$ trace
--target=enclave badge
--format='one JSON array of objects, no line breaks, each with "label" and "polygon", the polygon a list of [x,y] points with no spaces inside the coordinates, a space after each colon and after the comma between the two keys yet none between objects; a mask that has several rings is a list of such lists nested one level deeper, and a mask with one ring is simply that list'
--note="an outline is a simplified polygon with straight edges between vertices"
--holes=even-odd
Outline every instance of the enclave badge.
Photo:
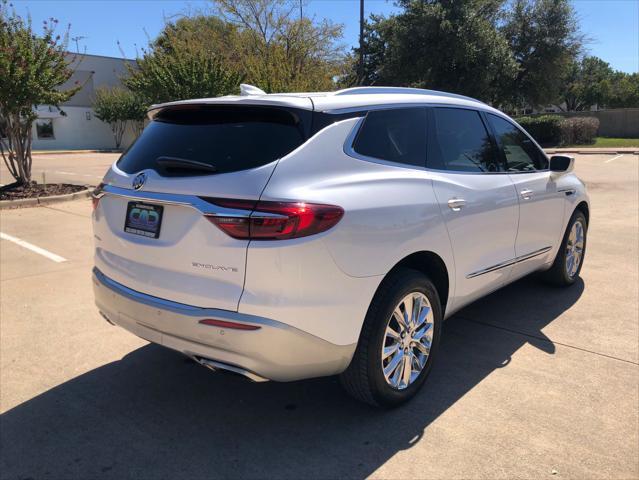
[{"label": "enclave badge", "polygon": [[146,181],[147,176],[146,173],[141,173],[134,177],[134,178],[132,182],[132,185],[135,190],[139,190],[142,188]]}]

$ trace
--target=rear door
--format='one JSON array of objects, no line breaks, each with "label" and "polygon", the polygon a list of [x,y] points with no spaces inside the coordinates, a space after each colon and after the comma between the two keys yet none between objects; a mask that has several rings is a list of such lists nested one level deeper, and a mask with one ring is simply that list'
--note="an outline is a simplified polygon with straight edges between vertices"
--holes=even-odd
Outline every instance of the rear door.
[{"label": "rear door", "polygon": [[[158,114],[135,143],[113,166],[106,176],[104,192],[94,213],[95,264],[106,276],[134,290],[176,302],[202,307],[236,310],[244,282],[247,241],[232,238],[209,221],[210,215],[227,214],[241,221],[251,213],[243,206],[235,209],[228,199],[258,200],[279,158],[286,156],[306,140],[310,126],[310,110],[257,106],[183,105],[167,109]],[[225,207],[219,206],[223,198]]]},{"label": "rear door", "polygon": [[558,191],[558,185],[551,177],[546,156],[523,131],[506,119],[492,114],[486,114],[503,156],[507,170],[517,192],[519,204],[519,225],[515,250],[518,262],[513,271],[513,278],[522,276],[537,269],[550,260],[553,249],[561,239],[565,203],[564,194]]},{"label": "rear door", "polygon": [[432,108],[434,128],[430,129],[433,134],[429,142],[428,167],[433,169],[433,185],[448,231],[454,255],[456,288],[453,308],[456,309],[503,285],[510,273],[515,252],[518,216],[518,202],[512,181],[503,170],[503,163],[479,112],[471,109],[451,108]]}]

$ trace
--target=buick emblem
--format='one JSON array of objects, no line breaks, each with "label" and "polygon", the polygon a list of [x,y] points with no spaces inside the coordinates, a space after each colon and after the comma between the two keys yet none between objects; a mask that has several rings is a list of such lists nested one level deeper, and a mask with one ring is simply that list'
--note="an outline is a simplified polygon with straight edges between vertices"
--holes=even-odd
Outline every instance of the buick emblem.
[{"label": "buick emblem", "polygon": [[132,185],[135,190],[140,190],[144,185],[146,181],[147,177],[146,173],[141,173],[134,177],[134,178],[132,182]]}]

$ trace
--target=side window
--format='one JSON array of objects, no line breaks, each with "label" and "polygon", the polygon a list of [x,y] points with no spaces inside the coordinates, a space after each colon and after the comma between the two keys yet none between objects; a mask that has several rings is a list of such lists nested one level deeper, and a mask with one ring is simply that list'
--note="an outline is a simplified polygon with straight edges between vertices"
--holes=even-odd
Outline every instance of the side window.
[{"label": "side window", "polygon": [[530,171],[543,170],[548,168],[548,162],[545,156],[534,144],[527,135],[514,125],[506,120],[492,114],[488,114],[489,120],[493,128],[498,144],[505,154],[507,170],[523,172]]},{"label": "side window", "polygon": [[433,108],[437,143],[429,162],[429,167],[454,171],[477,172],[497,172],[503,170],[499,157],[494,147],[487,130],[478,112],[473,110],[454,108]]},{"label": "side window", "polygon": [[424,167],[426,162],[427,143],[426,108],[404,108],[402,109],[369,111],[358,133],[353,145],[353,149],[356,153],[366,156],[408,165]]}]

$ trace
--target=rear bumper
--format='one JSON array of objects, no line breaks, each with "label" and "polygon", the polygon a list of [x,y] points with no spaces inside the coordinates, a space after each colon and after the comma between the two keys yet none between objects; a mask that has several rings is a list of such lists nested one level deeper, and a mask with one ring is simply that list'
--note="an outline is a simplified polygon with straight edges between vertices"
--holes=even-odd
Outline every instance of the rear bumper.
[{"label": "rear bumper", "polygon": [[[290,381],[341,373],[348,366],[355,350],[356,344],[342,346],[333,344],[289,325],[267,318],[223,310],[202,308],[173,302],[144,294],[128,288],[110,279],[94,267],[93,280],[96,305],[107,320],[146,340],[181,352],[200,361],[210,367],[235,371],[256,380]],[[246,331],[199,324],[201,319],[211,319],[243,323],[261,327],[256,330]]]}]

